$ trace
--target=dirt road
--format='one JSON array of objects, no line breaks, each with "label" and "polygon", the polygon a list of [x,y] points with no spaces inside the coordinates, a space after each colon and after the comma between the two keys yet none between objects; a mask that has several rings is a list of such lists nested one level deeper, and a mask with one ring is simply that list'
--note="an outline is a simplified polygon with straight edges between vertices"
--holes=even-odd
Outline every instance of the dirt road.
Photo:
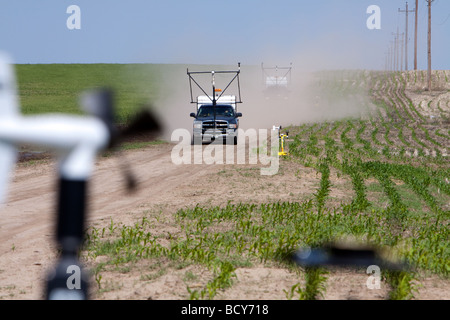
[{"label": "dirt road", "polygon": [[[174,165],[170,154],[175,145],[166,143],[141,149],[123,152],[121,156],[114,155],[98,157],[89,186],[88,221],[86,226],[105,225],[111,219],[125,223],[133,220],[133,212],[141,213],[143,208],[151,206],[169,206],[175,209],[199,203],[225,204],[230,199],[244,201],[248,200],[249,194],[254,192],[251,187],[242,192],[232,189],[225,193],[213,187],[217,182],[217,173],[229,168],[230,164],[207,164],[206,159],[200,164],[188,164]],[[57,251],[55,239],[57,166],[57,159],[51,158],[34,162],[21,162],[16,166],[8,191],[7,203],[1,208],[0,223],[0,299],[43,299],[44,281],[47,272],[54,264]],[[126,162],[138,181],[137,191],[131,193],[127,192],[124,175],[119,166]],[[255,165],[234,165],[234,167],[255,172]],[[235,146],[235,155],[243,150],[243,146]],[[266,200],[266,193],[260,193],[260,199]],[[203,145],[203,151],[208,147]],[[255,175],[259,176],[259,169]]]},{"label": "dirt road", "polygon": [[[57,180],[55,160],[48,160],[39,164],[21,164],[16,168],[12,182],[9,187],[9,196],[6,205],[1,209],[0,222],[0,294],[1,298],[37,299],[42,298],[42,285],[45,274],[52,265],[56,252],[56,244],[54,240],[55,228],[55,203],[57,194],[55,188]],[[96,164],[93,176],[89,186],[90,190],[88,208],[89,224],[106,219],[115,218],[137,208],[144,203],[161,203],[168,202],[181,206],[184,200],[173,198],[173,189],[178,188],[190,188],[195,181],[218,169],[217,167],[204,165],[189,165],[177,166],[172,163],[170,156],[171,145],[164,144],[156,147],[125,153],[126,158],[139,181],[138,190],[132,194],[125,191],[125,179],[119,168],[119,160],[115,157],[100,157]]]}]

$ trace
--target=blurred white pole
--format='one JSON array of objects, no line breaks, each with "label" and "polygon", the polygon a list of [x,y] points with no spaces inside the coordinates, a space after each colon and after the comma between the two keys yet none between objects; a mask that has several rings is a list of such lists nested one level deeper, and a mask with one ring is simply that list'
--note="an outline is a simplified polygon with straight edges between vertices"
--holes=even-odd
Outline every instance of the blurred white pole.
[{"label": "blurred white pole", "polygon": [[101,119],[91,116],[84,116],[53,114],[34,116],[22,116],[19,111],[15,78],[11,61],[5,54],[0,54],[0,203],[4,201],[10,176],[16,160],[17,146],[21,144],[29,144],[48,148],[57,151],[60,156],[59,163],[59,171],[61,178],[76,180],[87,180],[91,174],[92,169],[97,152],[107,146],[110,138],[108,128]]}]

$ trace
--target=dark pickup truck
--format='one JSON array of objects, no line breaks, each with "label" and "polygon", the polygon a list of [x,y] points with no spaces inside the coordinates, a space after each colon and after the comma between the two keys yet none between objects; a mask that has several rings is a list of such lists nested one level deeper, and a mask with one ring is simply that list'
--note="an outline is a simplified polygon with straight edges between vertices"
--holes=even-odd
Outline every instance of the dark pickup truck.
[{"label": "dark pickup truck", "polygon": [[193,122],[193,144],[200,144],[204,142],[212,142],[215,140],[221,139],[228,144],[231,144],[231,140],[235,146],[238,140],[239,117],[243,114],[235,111],[233,105],[229,104],[216,104],[215,109],[212,104],[202,104],[198,109],[197,114],[191,112],[190,116],[195,118]]}]

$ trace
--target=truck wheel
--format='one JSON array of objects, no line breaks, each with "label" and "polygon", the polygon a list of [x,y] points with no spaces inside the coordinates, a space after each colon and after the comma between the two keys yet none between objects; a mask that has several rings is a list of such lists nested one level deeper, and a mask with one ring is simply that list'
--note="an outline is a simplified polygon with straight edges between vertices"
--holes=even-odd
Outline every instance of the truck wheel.
[{"label": "truck wheel", "polygon": [[238,139],[238,138],[236,135],[234,138],[234,145],[237,145]]}]

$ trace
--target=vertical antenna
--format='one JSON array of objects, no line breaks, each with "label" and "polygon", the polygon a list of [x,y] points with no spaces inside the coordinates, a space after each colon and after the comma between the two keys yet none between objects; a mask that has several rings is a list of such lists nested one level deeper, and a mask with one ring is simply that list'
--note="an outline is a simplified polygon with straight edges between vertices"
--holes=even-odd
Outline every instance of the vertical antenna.
[{"label": "vertical antenna", "polygon": [[212,71],[212,80],[213,98],[213,113],[214,117],[213,122],[213,129],[214,135],[216,132],[216,100],[215,83],[215,73],[216,72]]}]

